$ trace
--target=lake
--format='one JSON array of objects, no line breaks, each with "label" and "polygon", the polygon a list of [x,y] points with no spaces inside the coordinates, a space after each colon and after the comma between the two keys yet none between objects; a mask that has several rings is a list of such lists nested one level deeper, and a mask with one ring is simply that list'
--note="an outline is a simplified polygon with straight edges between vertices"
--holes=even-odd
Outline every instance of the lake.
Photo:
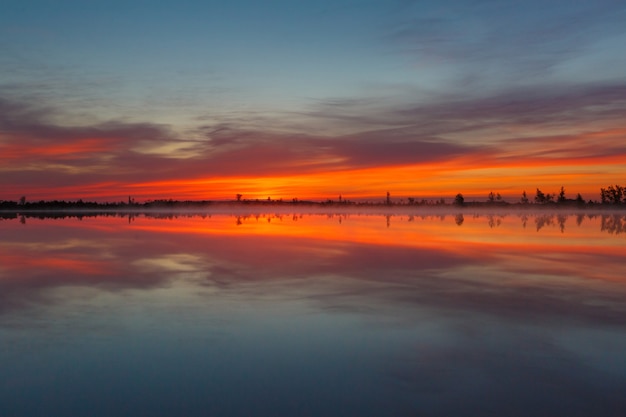
[{"label": "lake", "polygon": [[626,216],[624,212],[512,212],[508,213],[401,210],[386,212],[291,213],[287,210],[276,212],[190,213],[52,214],[0,215],[0,416],[14,416],[506,416],[625,416],[626,410]]}]

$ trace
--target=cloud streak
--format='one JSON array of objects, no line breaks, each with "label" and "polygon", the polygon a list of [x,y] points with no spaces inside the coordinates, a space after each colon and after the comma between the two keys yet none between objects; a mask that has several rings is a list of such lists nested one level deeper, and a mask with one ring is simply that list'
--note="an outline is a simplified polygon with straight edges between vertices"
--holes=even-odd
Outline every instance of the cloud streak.
[{"label": "cloud streak", "polygon": [[573,5],[568,2],[557,1],[547,4],[538,1],[500,4],[488,1],[450,1],[443,7],[435,7],[427,2],[423,3],[412,2],[402,11],[403,15],[389,25],[385,40],[413,60],[417,69],[422,71],[430,66],[449,73],[454,85],[469,87],[473,89],[519,84],[536,83],[543,79],[552,82],[569,78],[566,69],[578,58],[584,58],[604,39],[625,34],[622,23],[626,10],[622,4],[608,0],[597,2],[586,2]]},{"label": "cloud streak", "polygon": [[[547,89],[518,89],[478,98],[450,97],[425,104],[390,105],[374,110],[365,110],[358,101],[320,102],[310,113],[300,112],[301,116],[313,121],[309,132],[294,133],[270,129],[244,129],[235,124],[204,125],[189,133],[175,132],[172,125],[113,121],[81,126],[54,123],[55,110],[31,103],[0,99],[0,155],[3,187],[8,194],[36,194],[51,198],[56,190],[61,198],[119,198],[146,185],[142,196],[192,198],[230,195],[242,188],[249,194],[253,183],[265,177],[273,190],[289,198],[299,195],[306,198],[307,190],[295,190],[289,179],[297,178],[316,182],[314,195],[325,192],[332,195],[350,187],[341,183],[367,170],[377,170],[381,184],[372,184],[374,194],[382,191],[385,178],[392,183],[401,170],[411,169],[417,177],[400,184],[399,192],[409,192],[411,181],[418,190],[421,176],[428,172],[438,179],[487,168],[527,167],[540,176],[542,168],[573,166],[594,171],[604,164],[606,175],[598,175],[597,187],[614,181],[611,175],[619,174],[624,167],[618,161],[626,155],[623,138],[626,129],[620,116],[626,111],[626,85],[620,83],[612,85],[557,86]],[[312,134],[314,123],[356,122],[355,127],[380,125],[382,119],[388,126],[344,134]],[[222,183],[213,191],[200,189],[203,179],[208,187]],[[366,180],[357,187],[364,191],[370,180]],[[169,182],[170,186],[159,191],[159,186]],[[339,182],[333,183],[331,172]],[[280,186],[281,176],[286,182]],[[443,192],[452,192],[444,186]]]}]

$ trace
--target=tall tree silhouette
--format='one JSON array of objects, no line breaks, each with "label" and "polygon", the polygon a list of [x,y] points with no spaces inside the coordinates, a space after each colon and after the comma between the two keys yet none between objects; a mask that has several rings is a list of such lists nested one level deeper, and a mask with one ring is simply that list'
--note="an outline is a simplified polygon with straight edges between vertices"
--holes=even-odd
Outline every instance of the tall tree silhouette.
[{"label": "tall tree silhouette", "polygon": [[618,185],[611,185],[606,188],[601,188],[601,199],[602,203],[607,204],[605,203],[614,204],[618,204],[622,203],[622,199],[626,204],[626,188]]},{"label": "tall tree silhouette", "polygon": [[520,202],[523,204],[527,204],[529,203],[529,199],[528,199],[526,191],[524,190],[521,197]]},{"label": "tall tree silhouette", "polygon": [[546,195],[538,188],[536,190],[535,202],[541,204],[545,204],[547,201]]}]

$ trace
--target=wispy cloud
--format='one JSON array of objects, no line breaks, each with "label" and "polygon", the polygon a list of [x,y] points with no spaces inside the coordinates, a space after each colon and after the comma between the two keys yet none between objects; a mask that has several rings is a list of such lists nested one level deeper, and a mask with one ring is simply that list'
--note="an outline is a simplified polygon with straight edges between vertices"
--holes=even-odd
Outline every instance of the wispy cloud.
[{"label": "wispy cloud", "polygon": [[596,2],[583,2],[575,4],[564,1],[556,1],[548,3],[537,1],[499,3],[490,1],[450,1],[440,5],[412,1],[403,10],[403,16],[389,24],[386,39],[392,48],[396,48],[410,58],[418,71],[428,69],[448,72],[449,80],[457,86],[494,89],[510,84],[527,85],[529,81],[536,83],[554,76],[563,78],[562,66],[567,66],[569,60],[590,54],[595,44],[603,39],[626,32],[622,23],[626,13],[626,7],[618,2],[608,0]]},{"label": "wispy cloud", "polygon": [[[452,133],[464,133],[492,128],[526,127],[535,130],[552,126],[569,126],[580,130],[581,125],[593,122],[608,121],[618,124],[626,108],[626,81],[607,84],[559,84],[520,88],[511,88],[493,93],[487,93],[479,95],[466,95],[462,90],[433,97],[425,104],[416,97],[413,103],[391,104],[374,109],[357,101],[345,101],[342,106],[335,105],[335,100],[317,103],[306,115],[315,119],[351,123],[355,126],[370,126],[383,125],[387,127],[403,128],[405,132],[409,132],[416,138],[441,138]],[[506,141],[506,135],[499,138]]]},{"label": "wispy cloud", "polygon": [[[306,119],[307,128],[298,133],[265,125],[254,128],[234,122],[200,126],[188,134],[176,133],[171,125],[112,121],[81,125],[59,124],[56,110],[26,101],[0,99],[0,144],[3,176],[0,182],[9,193],[71,192],[71,196],[93,195],[94,186],[103,197],[105,185],[117,184],[113,195],[125,195],[124,186],[171,181],[169,192],[175,192],[174,182],[223,179],[232,185],[240,178],[274,177],[274,184],[281,177],[327,175],[331,172],[439,164],[440,176],[454,171],[513,166],[541,167],[557,165],[612,166],[611,174],[617,169],[616,159],[625,154],[623,115],[626,110],[626,83],[592,85],[555,85],[549,88],[518,88],[479,97],[443,96],[429,103],[397,104],[385,100],[377,107],[375,100],[337,100],[319,101],[308,111],[299,112],[299,123]],[[315,134],[314,126],[337,123],[352,124],[353,132],[348,134]],[[337,184],[327,184],[334,190]]]}]

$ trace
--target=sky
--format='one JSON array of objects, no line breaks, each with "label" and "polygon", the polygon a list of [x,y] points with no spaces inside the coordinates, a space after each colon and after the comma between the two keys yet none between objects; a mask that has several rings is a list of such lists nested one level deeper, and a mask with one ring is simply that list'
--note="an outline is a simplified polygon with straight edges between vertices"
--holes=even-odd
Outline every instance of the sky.
[{"label": "sky", "polygon": [[104,201],[161,199],[228,200],[241,193],[244,199],[343,199],[382,201],[389,191],[393,199],[452,198],[459,192],[468,200],[482,201],[491,190],[511,201],[519,200],[522,191],[556,193],[564,186],[567,197],[599,200],[599,188],[614,184],[626,185],[626,10],[623,0],[529,1],[456,0],[444,1],[380,0],[291,1],[211,0],[143,1],[3,0],[0,11],[0,200],[78,199]]}]

